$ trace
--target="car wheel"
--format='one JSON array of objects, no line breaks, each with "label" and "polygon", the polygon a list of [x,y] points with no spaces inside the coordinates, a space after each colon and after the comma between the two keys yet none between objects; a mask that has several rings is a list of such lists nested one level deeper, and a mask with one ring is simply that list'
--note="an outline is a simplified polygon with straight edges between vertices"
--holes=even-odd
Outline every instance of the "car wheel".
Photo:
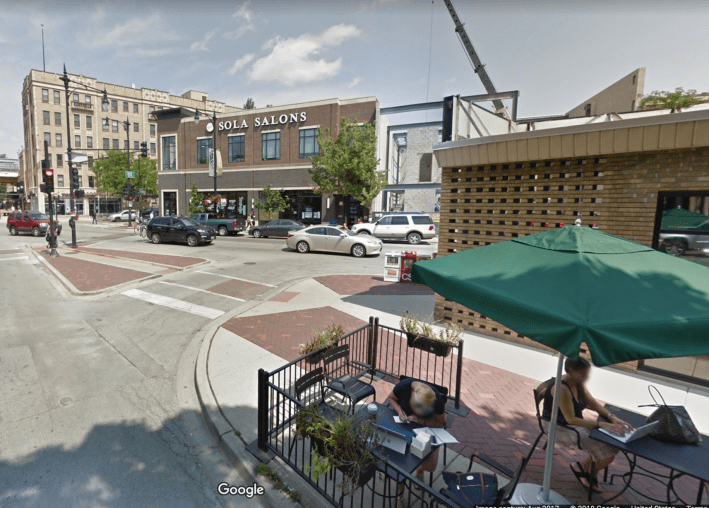
[{"label": "car wheel", "polygon": [[154,233],[151,235],[151,239],[152,243],[156,244],[160,244],[161,242],[161,238],[160,234],[156,233]]},{"label": "car wheel", "polygon": [[415,245],[420,243],[422,239],[420,234],[415,232],[414,232],[407,234],[407,240],[409,244]]},{"label": "car wheel", "polygon": [[304,241],[301,241],[297,243],[296,248],[298,252],[303,253],[308,253],[310,249],[308,243]]},{"label": "car wheel", "polygon": [[670,240],[664,242],[663,245],[665,252],[674,256],[680,256],[684,255],[687,249],[685,243],[680,240]]},{"label": "car wheel", "polygon": [[256,230],[252,232],[254,233],[253,234],[254,238],[261,238],[262,236],[262,234],[260,230]]},{"label": "car wheel", "polygon": [[32,235],[35,237],[39,237],[41,234],[40,229],[37,227],[33,227],[32,230]]},{"label": "car wheel", "polygon": [[370,235],[371,237],[371,233],[367,230],[362,230],[357,233],[358,234],[363,234]]},{"label": "car wheel", "polygon": [[192,235],[188,235],[186,239],[187,241],[187,245],[191,247],[197,246],[198,245],[198,241],[196,236]]},{"label": "car wheel", "polygon": [[227,228],[225,226],[221,226],[218,230],[218,234],[221,236],[226,236],[228,232]]},{"label": "car wheel", "polygon": [[351,254],[355,257],[362,257],[366,255],[366,251],[365,247],[361,244],[356,244],[352,247],[351,252]]},{"label": "car wheel", "polygon": [[15,226],[11,226],[10,229],[10,234],[14,236],[17,236],[18,234],[18,232]]}]

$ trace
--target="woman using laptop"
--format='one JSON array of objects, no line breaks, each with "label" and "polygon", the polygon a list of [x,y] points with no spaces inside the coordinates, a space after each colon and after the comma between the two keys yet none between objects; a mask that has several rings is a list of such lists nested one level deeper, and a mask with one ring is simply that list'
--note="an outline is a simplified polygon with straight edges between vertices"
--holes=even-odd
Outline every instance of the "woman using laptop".
[{"label": "woman using laptop", "polygon": [[[581,449],[590,455],[585,460],[570,466],[576,478],[585,488],[600,492],[597,488],[598,482],[596,477],[591,478],[590,471],[592,461],[596,463],[596,475],[611,464],[619,450],[614,447],[590,438],[590,431],[595,428],[602,428],[619,435],[624,435],[627,431],[632,430],[631,426],[600,405],[589,392],[586,386],[590,371],[590,364],[586,359],[572,360],[567,358],[565,362],[566,374],[562,376],[562,381],[557,424],[569,426],[579,432]],[[560,426],[557,429],[556,442],[573,448],[578,448],[577,434],[569,428]],[[550,421],[555,387],[552,383],[545,393],[543,411],[544,420]],[[598,414],[597,420],[585,419],[583,413],[586,408]],[[601,416],[610,421],[600,421]]]}]

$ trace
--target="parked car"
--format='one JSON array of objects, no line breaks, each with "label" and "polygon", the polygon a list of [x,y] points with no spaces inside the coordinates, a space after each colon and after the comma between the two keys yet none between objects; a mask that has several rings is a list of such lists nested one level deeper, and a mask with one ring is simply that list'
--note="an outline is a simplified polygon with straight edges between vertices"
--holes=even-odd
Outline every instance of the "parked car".
[{"label": "parked car", "polygon": [[216,230],[220,236],[225,236],[230,233],[235,235],[245,230],[246,224],[245,219],[235,218],[223,218],[215,217],[214,214],[206,213],[199,213],[191,215],[191,219],[202,224],[209,226]]},{"label": "parked car", "polygon": [[160,215],[159,214],[159,209],[154,207],[150,207],[152,208],[147,208],[142,210],[141,213],[141,218],[144,220],[149,220],[152,213],[153,217]]},{"label": "parked car", "polygon": [[410,244],[418,244],[424,239],[430,239],[436,236],[435,224],[430,216],[425,214],[403,213],[386,215],[374,222],[360,223],[353,225],[351,231],[357,234],[366,234],[376,236],[377,238],[393,240],[406,240]]},{"label": "parked car", "polygon": [[300,230],[306,227],[303,223],[296,221],[284,219],[280,219],[271,221],[263,225],[252,227],[248,233],[256,238],[267,237],[284,237],[288,236],[289,231],[295,231]]},{"label": "parked car", "polygon": [[129,213],[130,215],[130,220],[135,220],[137,216],[135,210],[125,210],[118,213],[113,214],[109,215],[108,219],[112,222],[125,221],[129,221]]},{"label": "parked car", "polygon": [[210,244],[216,237],[216,233],[213,228],[206,226],[186,217],[177,217],[164,216],[160,217],[155,217],[147,224],[147,236],[155,245],[164,242],[174,242],[185,243],[192,247],[201,244]]},{"label": "parked car", "polygon": [[661,222],[659,241],[662,250],[674,256],[682,256],[688,251],[709,249],[709,216],[701,214],[680,208],[674,208],[663,211]]},{"label": "parked car", "polygon": [[344,230],[328,226],[312,226],[307,228],[289,233],[286,242],[287,246],[301,253],[306,253],[310,251],[324,251],[344,253],[359,257],[380,253],[383,247],[382,241],[374,238],[367,238],[356,234],[351,231]]},{"label": "parked car", "polygon": [[[17,235],[20,233],[29,233],[37,237],[45,235],[50,222],[50,217],[38,211],[18,211],[11,212],[8,216],[6,225],[11,235]],[[55,221],[57,231],[57,235],[61,235],[62,226],[59,221]]]}]

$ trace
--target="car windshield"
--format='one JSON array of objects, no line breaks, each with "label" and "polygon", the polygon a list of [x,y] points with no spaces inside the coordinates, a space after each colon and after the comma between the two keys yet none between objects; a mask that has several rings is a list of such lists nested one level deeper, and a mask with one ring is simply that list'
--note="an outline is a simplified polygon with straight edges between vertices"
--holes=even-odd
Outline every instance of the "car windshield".
[{"label": "car windshield", "polygon": [[30,214],[31,219],[34,220],[39,221],[50,220],[48,216],[44,214],[38,213],[32,213],[34,214]]},{"label": "car windshield", "polygon": [[341,233],[345,233],[348,236],[357,236],[356,233],[353,232],[349,230],[341,230]]},{"label": "car windshield", "polygon": [[181,221],[185,226],[189,226],[198,227],[202,226],[202,225],[195,221],[189,218],[182,218]]}]

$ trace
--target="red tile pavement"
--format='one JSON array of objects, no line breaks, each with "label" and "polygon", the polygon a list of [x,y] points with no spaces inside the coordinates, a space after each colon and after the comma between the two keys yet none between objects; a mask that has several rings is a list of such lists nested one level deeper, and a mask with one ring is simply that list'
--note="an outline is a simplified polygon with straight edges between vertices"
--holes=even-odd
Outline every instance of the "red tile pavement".
[{"label": "red tile pavement", "polygon": [[231,319],[222,326],[226,329],[255,344],[289,361],[299,358],[298,345],[309,341],[317,331],[321,330],[331,323],[340,324],[347,333],[363,326],[367,323],[335,309],[329,307],[321,308]]},{"label": "red tile pavement", "polygon": [[103,249],[87,247],[81,247],[77,250],[93,254],[132,259],[174,266],[183,268],[205,262],[206,260],[202,258],[155,254],[131,251]]},{"label": "red tile pavement", "polygon": [[282,292],[270,299],[269,301],[284,302],[288,302],[296,296],[300,294],[301,293],[295,292]]},{"label": "red tile pavement", "polygon": [[341,295],[432,295],[435,293],[431,289],[426,286],[407,283],[385,282],[383,276],[363,275],[334,275],[330,276],[316,277],[315,280]]},{"label": "red tile pavement", "polygon": [[250,300],[266,292],[270,289],[269,287],[238,280],[230,280],[228,281],[209,288],[209,291],[228,296],[239,298],[245,300]]},{"label": "red tile pavement", "polygon": [[62,255],[63,256],[51,258],[45,250],[39,253],[57,270],[80,291],[94,291],[101,290],[124,283],[150,276],[150,273],[127,269],[96,263]]}]

